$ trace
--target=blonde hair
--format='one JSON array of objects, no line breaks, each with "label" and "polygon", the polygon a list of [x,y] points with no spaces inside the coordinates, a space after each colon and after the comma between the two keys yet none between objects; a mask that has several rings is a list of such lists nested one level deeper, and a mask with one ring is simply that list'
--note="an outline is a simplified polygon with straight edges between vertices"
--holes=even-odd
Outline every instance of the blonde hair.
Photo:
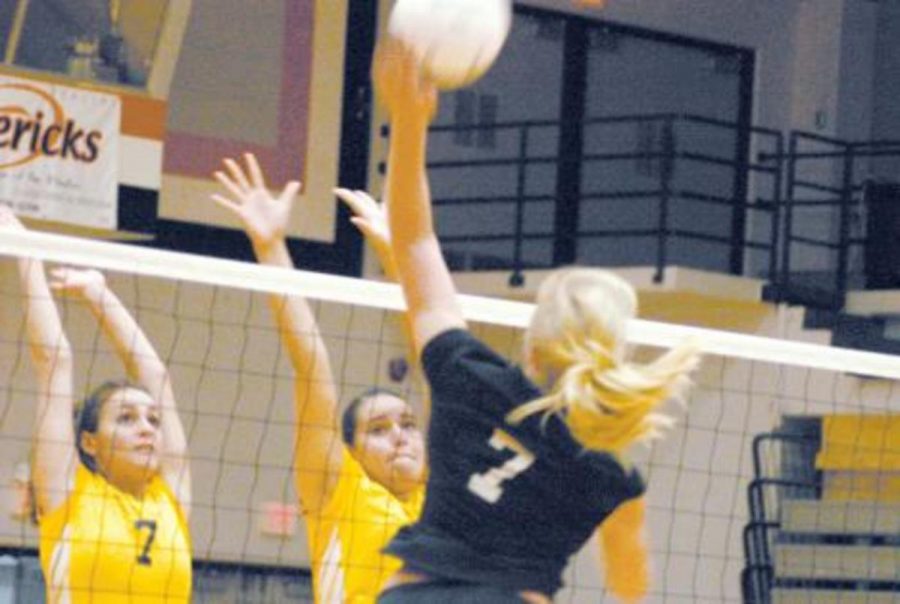
[{"label": "blonde hair", "polygon": [[662,431],[673,424],[673,419],[655,410],[668,399],[681,400],[690,384],[689,374],[699,365],[699,354],[695,343],[687,343],[644,365],[626,362],[626,327],[628,320],[637,316],[637,295],[627,282],[610,272],[597,269],[573,268],[556,271],[544,281],[538,291],[536,309],[526,335],[526,345],[532,357],[532,378],[550,391],[547,395],[515,408],[506,418],[512,423],[517,423],[536,413],[561,415],[574,436],[585,448],[620,451],[634,442],[646,442],[660,436]]}]

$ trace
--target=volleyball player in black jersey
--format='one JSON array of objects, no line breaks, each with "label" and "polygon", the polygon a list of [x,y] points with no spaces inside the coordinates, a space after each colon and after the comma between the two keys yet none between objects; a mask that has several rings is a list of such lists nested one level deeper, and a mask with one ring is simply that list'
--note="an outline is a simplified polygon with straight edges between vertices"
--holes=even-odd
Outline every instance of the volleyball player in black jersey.
[{"label": "volleyball player in black jersey", "polygon": [[660,402],[681,395],[698,360],[693,346],[675,349],[648,366],[631,364],[624,359],[626,321],[636,313],[636,293],[627,283],[610,273],[595,269],[567,269],[552,274],[541,286],[532,323],[526,333],[525,371],[511,365],[468,332],[433,227],[425,163],[427,128],[437,106],[434,87],[422,78],[413,53],[399,41],[389,40],[377,51],[373,72],[376,88],[391,117],[390,166],[386,194],[392,243],[415,346],[431,389],[431,412],[428,443],[430,467],[425,505],[419,522],[400,530],[386,550],[404,561],[404,568],[391,579],[379,599],[381,603],[548,602],[562,585],[561,576],[569,558],[596,532],[605,558],[607,587],[623,601],[636,602],[647,592],[646,550],[643,539],[645,481],[623,456],[628,445],[655,437],[671,420],[655,411]]}]

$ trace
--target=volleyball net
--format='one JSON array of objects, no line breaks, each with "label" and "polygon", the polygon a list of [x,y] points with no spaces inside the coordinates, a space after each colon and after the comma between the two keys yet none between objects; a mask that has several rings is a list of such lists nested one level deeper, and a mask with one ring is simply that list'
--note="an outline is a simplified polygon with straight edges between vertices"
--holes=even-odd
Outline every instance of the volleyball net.
[{"label": "volleyball net", "polygon": [[[134,315],[167,365],[189,441],[193,482],[192,535],[196,602],[252,601],[243,590],[256,589],[259,601],[309,601],[309,562],[303,517],[299,514],[292,472],[294,437],[293,373],[282,351],[266,298],[271,294],[306,297],[315,311],[343,403],[374,385],[394,389],[419,406],[424,390],[417,370],[403,371],[409,357],[402,330],[402,296],[395,285],[29,232],[1,232],[0,237],[0,461],[0,549],[13,556],[36,549],[38,534],[22,509],[23,487],[27,482],[36,393],[22,320],[24,303],[16,275],[16,256],[38,258],[49,264],[97,268]],[[672,407],[679,423],[662,440],[635,455],[648,480],[648,537],[652,560],[652,603],[857,601],[890,596],[900,585],[900,358],[821,345],[635,320],[628,330],[638,359],[692,337],[706,353],[686,408]],[[123,376],[124,371],[85,307],[61,298],[57,301],[74,354],[76,398],[104,380]],[[530,304],[465,296],[461,303],[475,333],[512,360],[519,360],[522,330],[531,314]],[[593,548],[589,547],[572,561],[559,602],[610,602]],[[798,310],[772,306],[760,323],[760,334],[799,337]],[[258,581],[235,580],[233,569],[253,568]]]}]

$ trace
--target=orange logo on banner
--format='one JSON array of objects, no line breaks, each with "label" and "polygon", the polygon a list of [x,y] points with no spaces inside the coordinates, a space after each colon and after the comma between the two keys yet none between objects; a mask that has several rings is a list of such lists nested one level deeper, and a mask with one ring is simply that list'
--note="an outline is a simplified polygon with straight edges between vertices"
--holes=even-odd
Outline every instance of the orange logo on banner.
[{"label": "orange logo on banner", "polygon": [[45,122],[45,113],[40,108],[35,110],[33,116],[22,103],[0,106],[0,170],[23,165],[43,157],[57,157],[89,163],[95,161],[99,153],[99,144],[103,134],[96,130],[87,133],[72,120],[66,117],[64,109],[57,99],[42,89],[26,84],[0,84],[0,93],[7,90],[29,93],[36,96],[53,117]]}]

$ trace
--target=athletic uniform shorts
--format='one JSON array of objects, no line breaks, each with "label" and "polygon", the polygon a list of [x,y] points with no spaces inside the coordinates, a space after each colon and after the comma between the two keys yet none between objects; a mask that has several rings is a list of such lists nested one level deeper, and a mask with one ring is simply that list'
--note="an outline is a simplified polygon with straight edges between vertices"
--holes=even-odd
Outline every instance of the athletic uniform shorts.
[{"label": "athletic uniform shorts", "polygon": [[384,591],[377,600],[378,604],[522,604],[523,600],[516,591],[500,587],[481,585],[449,580],[442,580],[400,585]]}]

